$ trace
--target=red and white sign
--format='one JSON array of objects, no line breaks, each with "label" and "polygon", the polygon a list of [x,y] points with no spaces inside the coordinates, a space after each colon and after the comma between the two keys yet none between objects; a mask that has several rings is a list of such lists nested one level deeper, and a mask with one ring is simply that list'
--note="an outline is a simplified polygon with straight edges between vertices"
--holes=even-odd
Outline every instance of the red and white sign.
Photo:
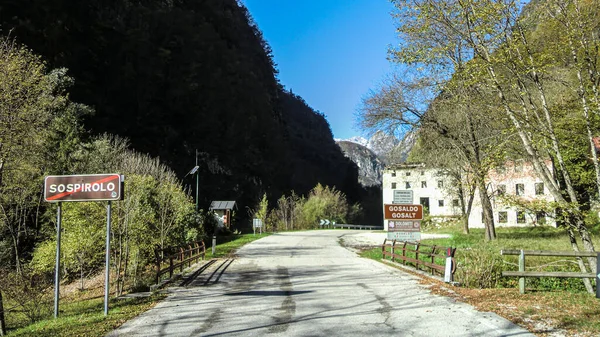
[{"label": "red and white sign", "polygon": [[412,220],[423,220],[423,206],[418,204],[384,204],[384,220],[405,220],[407,221]]},{"label": "red and white sign", "polygon": [[421,222],[419,221],[404,221],[388,220],[388,232],[420,232]]},{"label": "red and white sign", "polygon": [[123,195],[121,180],[121,175],[117,174],[92,174],[90,175],[76,175],[54,176],[46,176],[44,183],[44,199],[48,202],[77,201],[121,200]]}]

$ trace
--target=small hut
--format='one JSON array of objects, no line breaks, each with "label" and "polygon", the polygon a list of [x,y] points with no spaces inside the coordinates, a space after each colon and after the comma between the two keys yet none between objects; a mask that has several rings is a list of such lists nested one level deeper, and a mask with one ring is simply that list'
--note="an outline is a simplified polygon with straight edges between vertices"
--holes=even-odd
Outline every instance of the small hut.
[{"label": "small hut", "polygon": [[237,210],[236,201],[212,201],[209,210],[213,212],[219,221],[225,228],[229,229],[231,224],[231,220],[232,214],[230,213],[234,210]]}]

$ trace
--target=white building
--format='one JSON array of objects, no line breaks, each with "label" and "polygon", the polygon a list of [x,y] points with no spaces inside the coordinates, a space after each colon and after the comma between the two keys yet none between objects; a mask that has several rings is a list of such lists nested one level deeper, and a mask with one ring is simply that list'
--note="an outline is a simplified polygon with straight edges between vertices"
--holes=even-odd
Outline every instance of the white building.
[{"label": "white building", "polygon": [[[441,170],[433,168],[428,168],[420,164],[400,164],[387,167],[383,173],[383,204],[394,204],[394,191],[407,195],[409,190],[413,192],[412,204],[422,204],[432,218],[439,220],[458,217],[461,215],[460,201],[458,196],[457,181]],[[502,204],[502,194],[509,194],[516,195],[525,200],[553,200],[543,183],[537,176],[531,164],[520,161],[515,162],[507,162],[503,169],[490,172],[488,176],[488,193],[490,197],[494,214],[494,221],[496,226],[522,226],[543,224],[556,226],[554,220],[543,213],[531,214],[519,210],[515,207]],[[476,191],[469,219],[469,227],[474,228],[480,228],[484,227],[479,194]],[[548,166],[551,170],[551,163],[547,162]],[[387,228],[386,223],[383,228]]]},{"label": "white building", "polygon": [[[551,202],[555,200],[549,193],[541,178],[538,177],[532,164],[521,160],[506,162],[503,168],[491,171],[488,175],[488,193],[490,196],[494,213],[494,221],[497,226],[524,226],[545,225],[556,226],[556,222],[551,215],[540,212],[534,214],[524,211],[520,211],[515,207],[507,205],[502,202],[502,195],[516,196],[521,199],[527,201],[540,200]],[[469,219],[469,225],[472,227],[483,227],[483,212],[479,199],[478,190],[475,195],[475,201]],[[546,161],[546,165],[552,173],[552,166],[550,161]]]}]

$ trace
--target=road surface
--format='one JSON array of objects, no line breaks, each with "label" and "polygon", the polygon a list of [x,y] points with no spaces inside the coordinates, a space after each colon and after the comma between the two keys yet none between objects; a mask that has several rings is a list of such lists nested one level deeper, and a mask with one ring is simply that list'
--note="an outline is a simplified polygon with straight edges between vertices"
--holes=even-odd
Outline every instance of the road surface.
[{"label": "road surface", "polygon": [[445,297],[430,294],[426,287],[419,285],[417,277],[372,260],[360,258],[353,252],[339,245],[340,239],[357,231],[324,230],[275,234],[247,245],[239,250],[236,258],[209,262],[181,286],[169,288],[170,296],[154,308],[109,334],[111,336],[428,336],[534,336],[527,331],[492,313],[477,312],[470,306]]}]

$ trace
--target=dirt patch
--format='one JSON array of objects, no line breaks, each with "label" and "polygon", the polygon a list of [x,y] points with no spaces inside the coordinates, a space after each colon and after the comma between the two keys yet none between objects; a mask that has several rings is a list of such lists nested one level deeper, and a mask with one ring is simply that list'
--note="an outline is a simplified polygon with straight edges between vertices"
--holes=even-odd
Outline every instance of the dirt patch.
[{"label": "dirt patch", "polygon": [[[575,322],[599,310],[600,306],[590,294],[571,294],[564,292],[535,292],[520,294],[518,289],[472,289],[457,287],[415,273],[413,274],[420,277],[420,283],[427,286],[432,293],[445,296],[455,300],[470,304],[480,311],[493,312],[527,329],[538,336],[550,337],[567,336],[599,336],[599,331],[595,329],[588,330]],[[578,300],[589,301],[596,308],[591,308],[587,305],[577,305]],[[588,318],[598,320],[598,316]]]},{"label": "dirt patch", "polygon": [[60,290],[61,294],[61,297],[78,299],[87,298],[91,298],[99,296],[103,296],[104,292],[104,287],[105,275],[103,272],[84,279],[83,284],[84,288],[81,290],[81,280],[77,280],[67,284],[61,284]]}]

